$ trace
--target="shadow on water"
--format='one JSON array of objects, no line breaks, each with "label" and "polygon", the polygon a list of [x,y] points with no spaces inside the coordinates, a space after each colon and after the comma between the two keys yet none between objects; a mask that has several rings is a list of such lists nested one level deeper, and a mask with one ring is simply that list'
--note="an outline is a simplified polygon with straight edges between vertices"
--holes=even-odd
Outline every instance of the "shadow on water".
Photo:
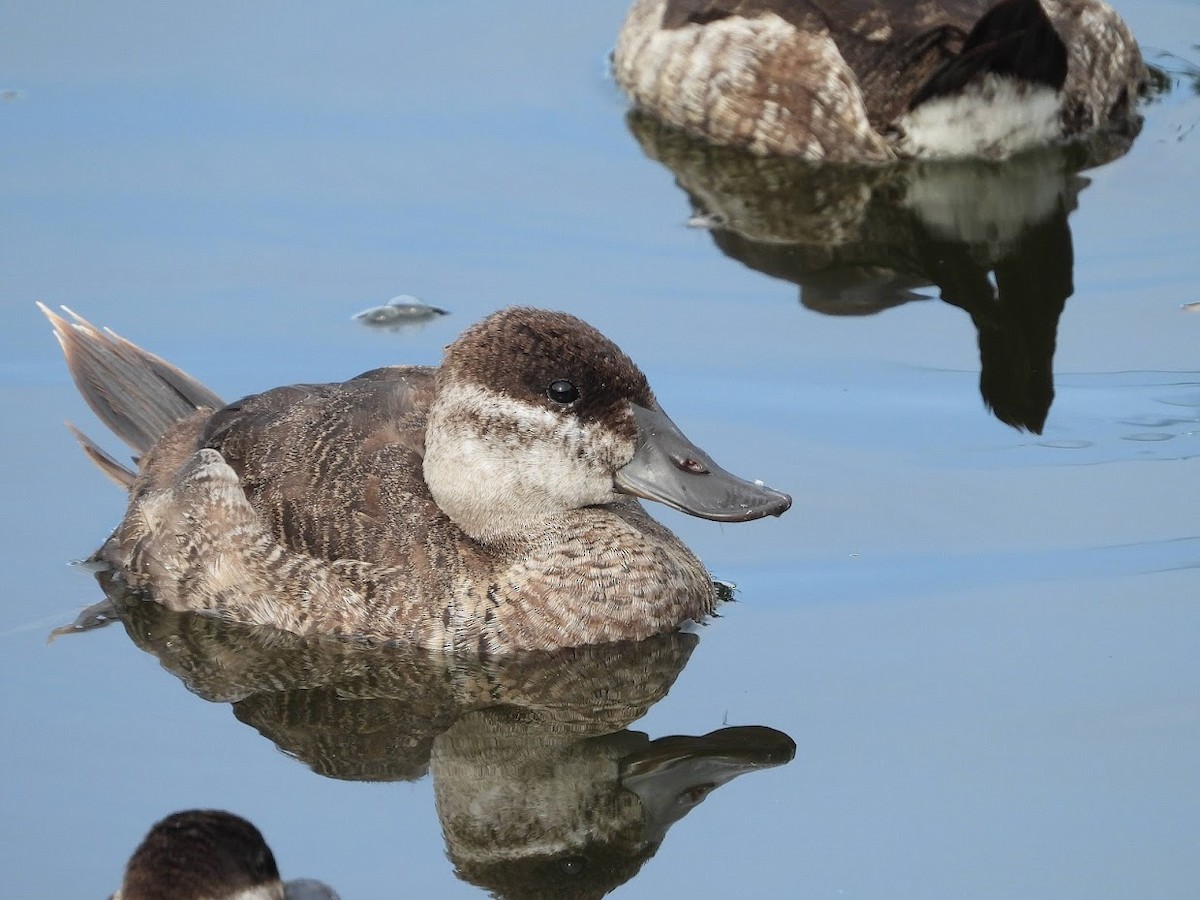
[{"label": "shadow on water", "polygon": [[235,716],[322,776],[355,781],[405,781],[431,774],[447,852],[460,878],[504,897],[599,897],[632,878],[656,852],[671,825],[691,811],[713,790],[744,773],[781,765],[793,759],[796,744],[785,733],[762,726],[730,727],[699,736],[677,735],[655,739],[627,727],[665,697],[698,643],[695,635],[679,632],[645,640],[490,658],[446,655],[394,646],[373,647],[332,639],[302,638],[272,629],[236,626],[196,614],[176,613],[127,591],[109,572],[97,575],[108,597],[58,633],[84,631],[120,620],[132,640],[202,699],[231,704]]},{"label": "shadow on water", "polygon": [[637,111],[628,115],[627,124],[646,155],[670,169],[692,205],[695,223],[707,228],[723,254],[769,276],[798,284],[803,306],[826,315],[871,315],[905,303],[929,298],[918,290],[932,286],[943,301],[968,313],[977,330],[981,365],[980,388],[985,403],[1000,420],[1016,428],[1041,433],[1054,396],[1053,361],[1059,316],[1073,291],[1073,246],[1068,219],[1088,181],[1077,173],[1124,155],[1135,137],[1112,135],[1090,142],[1046,149],[998,164],[978,161],[898,164],[884,167],[821,166],[791,159],[765,158],[706,144]]}]

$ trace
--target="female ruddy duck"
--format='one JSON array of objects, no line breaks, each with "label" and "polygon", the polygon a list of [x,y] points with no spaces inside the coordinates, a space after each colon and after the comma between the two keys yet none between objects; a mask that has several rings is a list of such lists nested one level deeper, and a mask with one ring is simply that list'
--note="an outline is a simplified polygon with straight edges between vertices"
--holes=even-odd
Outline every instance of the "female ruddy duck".
[{"label": "female ruddy duck", "polygon": [[714,585],[701,563],[671,532],[648,516],[635,497],[655,500],[699,517],[736,523],[785,512],[791,497],[729,474],[686,438],[660,408],[642,372],[620,349],[591,326],[568,314],[523,308],[504,309],[470,328],[447,348],[440,367],[385,367],[341,383],[282,387],[226,405],[199,382],[157,357],[76,317],[70,322],[44,307],[82,394],[102,421],[136,451],[139,470],[134,474],[77,432],[91,459],[131,493],[126,516],[95,557],[124,572],[131,585],[172,609],[195,611],[299,633],[409,642],[430,649],[491,653],[643,638],[707,616],[715,606]]},{"label": "female ruddy duck", "polygon": [[1133,106],[1148,77],[1137,43],[1121,18],[1101,0],[642,0],[635,0],[622,28],[613,57],[615,80],[638,107],[716,144],[741,147],[760,154],[842,162],[883,162],[899,158],[1005,157],[1031,147],[1107,129],[1136,132],[1140,122]]},{"label": "female ruddy duck", "polygon": [[242,817],[220,810],[188,810],[172,814],[155,824],[128,861],[121,888],[110,900],[307,900],[338,900],[338,894],[323,883],[306,879],[282,882],[273,853],[258,829]]}]

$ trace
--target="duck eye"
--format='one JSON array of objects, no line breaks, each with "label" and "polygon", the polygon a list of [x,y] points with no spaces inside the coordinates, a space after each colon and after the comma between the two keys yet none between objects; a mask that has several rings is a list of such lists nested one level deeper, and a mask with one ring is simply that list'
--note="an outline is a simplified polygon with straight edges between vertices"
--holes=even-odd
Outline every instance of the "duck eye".
[{"label": "duck eye", "polygon": [[568,856],[558,860],[558,866],[563,873],[569,876],[575,876],[580,874],[587,868],[587,861],[585,857],[579,856]]},{"label": "duck eye", "polygon": [[558,379],[551,382],[546,389],[546,394],[549,399],[556,403],[565,405],[573,402],[579,398],[579,392],[572,382],[562,379]]}]

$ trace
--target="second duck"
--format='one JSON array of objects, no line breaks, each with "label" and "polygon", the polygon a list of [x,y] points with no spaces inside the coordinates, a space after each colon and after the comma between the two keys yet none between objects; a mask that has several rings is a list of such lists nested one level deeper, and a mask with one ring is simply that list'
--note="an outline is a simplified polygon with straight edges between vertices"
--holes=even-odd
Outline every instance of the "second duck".
[{"label": "second duck", "polygon": [[1149,76],[1137,44],[1122,18],[1100,0],[656,0],[635,0],[622,28],[613,57],[615,80],[637,106],[671,124],[718,144],[744,148],[756,153],[841,162],[876,163],[902,158],[1005,157],[1029,148],[1107,130],[1136,131],[1140,124],[1134,105]]}]

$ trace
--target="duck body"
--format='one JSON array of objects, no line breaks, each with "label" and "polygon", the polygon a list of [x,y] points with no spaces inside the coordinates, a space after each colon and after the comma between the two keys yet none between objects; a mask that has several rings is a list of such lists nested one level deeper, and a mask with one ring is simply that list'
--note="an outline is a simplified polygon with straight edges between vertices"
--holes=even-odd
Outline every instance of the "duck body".
[{"label": "duck body", "polygon": [[1136,128],[1135,102],[1148,77],[1137,43],[1121,18],[1101,0],[805,0],[635,0],[622,28],[613,57],[614,79],[635,104],[670,124],[717,143],[760,153],[838,162],[879,163],[902,158],[1005,157],[1029,148],[1101,130]]},{"label": "duck body", "polygon": [[[124,520],[98,554],[161,604],[299,633],[401,641],[431,649],[491,653],[642,638],[709,615],[715,603],[712,582],[698,559],[632,497],[636,493],[712,519],[741,520],[784,511],[791,498],[729,475],[683,437],[659,408],[640,369],[598,331],[566,314],[512,308],[486,319],[449,346],[441,367],[384,367],[338,384],[284,386],[223,406],[193,389],[160,429],[131,427],[105,403],[123,393],[146,402],[154,387],[113,387],[110,364],[88,363],[118,351],[134,362],[158,359],[83,322],[54,321],[77,383],[99,416],[139,452],[138,473],[129,473],[130,502]],[[188,376],[173,369],[173,394]]]}]

